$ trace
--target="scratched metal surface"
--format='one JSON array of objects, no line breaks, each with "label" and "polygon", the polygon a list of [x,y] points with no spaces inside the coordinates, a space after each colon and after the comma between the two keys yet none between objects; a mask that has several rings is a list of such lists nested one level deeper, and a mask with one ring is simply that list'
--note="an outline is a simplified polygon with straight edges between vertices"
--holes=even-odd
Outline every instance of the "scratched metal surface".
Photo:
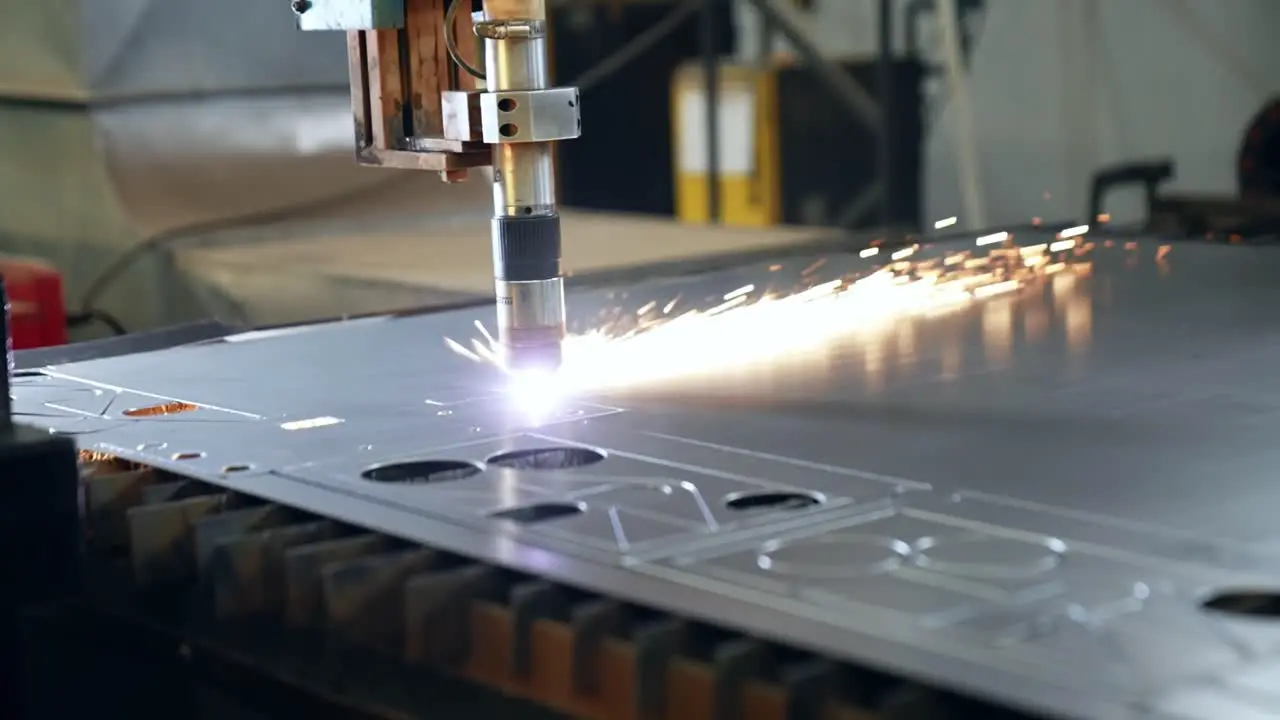
[{"label": "scratched metal surface", "polygon": [[[1280,718],[1280,624],[1205,613],[1198,604],[1216,589],[1270,587],[1280,582],[1276,424],[1280,410],[1279,250],[1182,244],[1157,264],[1153,245],[1097,247],[1091,276],[1067,286],[1049,283],[944,316],[906,320],[884,332],[855,337],[821,358],[763,374],[701,381],[678,392],[581,399],[553,420],[532,428],[511,415],[493,392],[495,377],[443,349],[440,336],[466,337],[480,311],[345,323],[60,366],[17,381],[17,408],[24,420],[78,436],[83,444],[220,484],[609,593],[1067,718]],[[788,273],[755,267],[695,279],[572,298],[577,311],[671,296],[713,295]],[[484,471],[465,479],[423,486],[363,481],[362,472],[381,463],[428,458],[477,462]],[[566,470],[511,470],[488,461],[504,450],[582,444],[608,455],[598,464]],[[493,517],[497,511],[549,502],[569,502],[584,511],[529,525]],[[201,403],[199,411],[164,418],[131,420],[123,411],[156,403],[159,397]],[[796,493],[820,500],[738,511],[727,501],[761,493]],[[325,417],[344,423],[286,431],[281,424]],[[830,259],[832,272],[869,261]]]}]

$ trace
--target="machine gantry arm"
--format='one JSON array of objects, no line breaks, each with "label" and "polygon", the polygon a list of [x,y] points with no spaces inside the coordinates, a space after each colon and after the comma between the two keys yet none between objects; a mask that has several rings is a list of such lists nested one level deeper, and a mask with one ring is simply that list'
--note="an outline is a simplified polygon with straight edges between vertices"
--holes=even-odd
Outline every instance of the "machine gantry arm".
[{"label": "machine gantry arm", "polygon": [[560,226],[554,187],[553,143],[578,137],[581,131],[578,89],[550,87],[545,0],[483,0],[481,12],[472,13],[471,0],[406,0],[293,0],[292,6],[302,30],[341,30],[347,32],[357,159],[361,164],[438,171],[449,183],[464,180],[470,168],[492,165],[493,207],[491,228],[499,342],[505,367],[513,370],[558,368],[565,325]]}]

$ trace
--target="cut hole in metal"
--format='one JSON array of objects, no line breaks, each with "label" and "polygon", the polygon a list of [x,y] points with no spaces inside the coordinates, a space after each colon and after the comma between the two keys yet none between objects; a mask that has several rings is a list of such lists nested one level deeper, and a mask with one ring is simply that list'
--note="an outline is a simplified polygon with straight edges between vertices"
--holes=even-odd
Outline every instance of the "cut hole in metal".
[{"label": "cut hole in metal", "polygon": [[247,472],[253,469],[251,465],[244,464],[226,465],[222,470],[222,474],[233,474]]},{"label": "cut hole in metal", "polygon": [[503,112],[513,112],[517,107],[517,102],[511,98],[503,98],[497,102],[498,109]]},{"label": "cut hole in metal", "polygon": [[492,513],[489,517],[525,524],[541,523],[582,514],[586,510],[583,506],[575,503],[553,502],[528,505],[504,510]]},{"label": "cut hole in metal", "polygon": [[506,138],[510,138],[515,136],[519,133],[519,129],[517,125],[511,123],[507,123],[499,126],[499,134]]},{"label": "cut hole in metal", "polygon": [[1259,620],[1280,620],[1280,590],[1243,589],[1220,592],[1213,594],[1201,604],[1202,609],[1211,612]]},{"label": "cut hole in metal", "polygon": [[199,406],[189,403],[177,401],[150,406],[125,410],[122,414],[127,417],[138,418],[155,417],[173,415],[197,410]]},{"label": "cut hole in metal", "polygon": [[172,460],[183,461],[201,459],[206,455],[202,452],[182,452],[176,453],[172,456]]},{"label": "cut hole in metal", "polygon": [[796,510],[814,506],[822,503],[822,498],[816,494],[797,492],[775,491],[762,491],[742,493],[729,496],[725,499],[725,504],[728,509],[738,511],[759,511],[763,510],[776,511]]},{"label": "cut hole in metal", "polygon": [[450,460],[424,460],[393,463],[373,467],[366,470],[360,475],[363,479],[375,482],[402,484],[426,484],[466,479],[480,474],[483,470],[471,462]]},{"label": "cut hole in metal", "polygon": [[605,456],[602,452],[584,447],[555,447],[518,450],[501,453],[489,458],[487,464],[518,470],[553,470],[583,467],[596,464],[604,460]]}]

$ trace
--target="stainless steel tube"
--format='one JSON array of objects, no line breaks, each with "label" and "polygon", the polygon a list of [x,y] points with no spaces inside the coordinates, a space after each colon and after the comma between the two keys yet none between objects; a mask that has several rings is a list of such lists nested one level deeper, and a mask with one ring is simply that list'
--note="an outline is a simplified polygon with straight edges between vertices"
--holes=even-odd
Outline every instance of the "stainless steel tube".
[{"label": "stainless steel tube", "polygon": [[494,217],[514,217],[555,214],[557,210],[554,188],[554,169],[550,143],[509,143],[495,146],[493,153],[494,181]]},{"label": "stainless steel tube", "polygon": [[[552,144],[541,142],[508,142],[493,145],[493,250],[499,348],[504,365],[511,370],[558,368],[561,362],[561,343],[565,334],[565,298],[560,266],[560,230],[555,195]],[[540,0],[487,0],[484,5],[486,23],[507,23],[512,32],[497,32],[484,40],[487,92],[547,90],[550,86],[547,48],[545,7]]]},{"label": "stainless steel tube", "polygon": [[[555,202],[553,157],[550,143],[507,143],[494,146],[494,216],[550,215],[556,212]],[[489,91],[520,90],[540,90],[550,87],[546,42],[545,37],[526,38],[486,39],[486,81]],[[545,20],[545,18],[519,18],[525,20]]]}]

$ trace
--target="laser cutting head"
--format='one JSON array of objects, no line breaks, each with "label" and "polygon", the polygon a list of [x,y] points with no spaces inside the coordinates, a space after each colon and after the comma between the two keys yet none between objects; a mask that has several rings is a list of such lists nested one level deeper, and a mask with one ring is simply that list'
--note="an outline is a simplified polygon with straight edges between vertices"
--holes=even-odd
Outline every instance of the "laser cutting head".
[{"label": "laser cutting head", "polygon": [[[437,170],[449,183],[466,179],[468,168],[490,165],[493,169],[493,264],[497,303],[498,355],[508,371],[558,370],[565,331],[565,302],[561,272],[560,220],[556,204],[553,144],[579,137],[582,129],[577,88],[551,86],[547,42],[548,31],[545,0],[482,0],[483,11],[469,15],[458,10],[474,4],[460,0],[405,0],[395,3],[348,0],[339,3],[295,2],[291,4],[303,30],[347,30],[358,160],[366,165]],[[459,33],[471,33],[483,41],[483,69],[476,67],[476,45],[457,41]],[[439,96],[439,103],[422,101],[422,96]]]},{"label": "laser cutting head", "polygon": [[[559,325],[546,324],[535,326],[509,326],[499,332],[499,347],[502,366],[509,371],[516,372],[534,371],[552,373],[559,369],[563,360],[562,344],[565,333],[563,321],[563,310],[561,310]],[[527,297],[530,305],[543,304],[545,309],[550,303],[549,295],[554,291],[547,287],[559,280],[549,280],[535,283],[519,283],[512,289],[513,295]],[[499,317],[514,314],[509,300],[499,302]],[[553,322],[550,312],[547,319],[538,323]],[[563,308],[563,293],[558,293],[561,298],[559,305]]]},{"label": "laser cutting head", "polygon": [[504,368],[512,372],[538,371],[552,372],[560,367],[562,356],[561,344],[565,336],[565,301],[561,268],[560,218],[557,214],[522,217],[495,217],[492,222],[493,249],[499,354]]},{"label": "laser cutting head", "polygon": [[493,146],[493,206],[492,235],[499,350],[503,367],[510,372],[555,371],[560,367],[565,325],[565,301],[561,268],[561,225],[556,206],[553,143],[580,135],[579,96],[577,89],[549,87],[545,11],[541,4],[524,0],[488,0],[475,32],[484,40],[487,92],[480,97],[480,124],[484,140]]},{"label": "laser cutting head", "polygon": [[[499,355],[502,367],[511,372],[521,372],[536,371],[543,373],[553,373],[559,369],[563,361],[562,341],[564,333],[563,326],[557,328],[550,327],[519,329],[511,328],[499,334]],[[500,307],[499,314],[503,313],[504,309]]]}]

